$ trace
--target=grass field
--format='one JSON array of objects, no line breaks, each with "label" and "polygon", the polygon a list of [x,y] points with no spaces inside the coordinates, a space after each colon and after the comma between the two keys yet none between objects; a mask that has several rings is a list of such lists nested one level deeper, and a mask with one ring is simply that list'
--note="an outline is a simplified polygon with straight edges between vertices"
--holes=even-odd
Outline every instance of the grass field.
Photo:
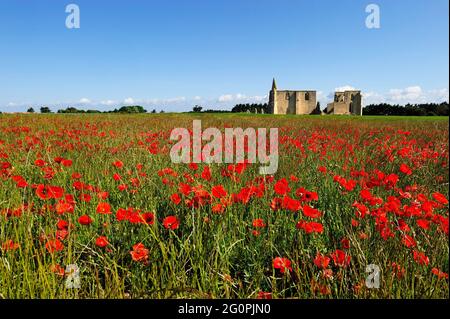
[{"label": "grass field", "polygon": [[[449,245],[448,240],[449,144],[448,117],[419,117],[278,116],[245,114],[45,115],[0,115],[0,298],[448,298]],[[173,164],[169,158],[171,130],[176,127],[192,128],[192,119],[202,119],[202,127],[255,127],[279,128],[279,168],[274,176],[259,175],[258,164],[239,165],[223,164]],[[380,270],[379,288],[365,286],[374,266]]]}]

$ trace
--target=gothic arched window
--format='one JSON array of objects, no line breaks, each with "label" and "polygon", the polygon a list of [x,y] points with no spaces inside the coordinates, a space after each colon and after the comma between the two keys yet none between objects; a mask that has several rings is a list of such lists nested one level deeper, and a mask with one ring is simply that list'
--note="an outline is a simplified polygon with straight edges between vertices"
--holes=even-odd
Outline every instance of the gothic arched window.
[{"label": "gothic arched window", "polygon": [[305,99],[307,102],[310,98],[309,92],[306,92],[305,95]]}]

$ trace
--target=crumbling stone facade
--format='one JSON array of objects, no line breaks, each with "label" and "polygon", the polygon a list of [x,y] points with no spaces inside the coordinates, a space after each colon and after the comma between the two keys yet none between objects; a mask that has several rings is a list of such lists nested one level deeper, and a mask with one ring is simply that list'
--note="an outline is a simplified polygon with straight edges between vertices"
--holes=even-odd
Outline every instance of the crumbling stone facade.
[{"label": "crumbling stone facade", "polygon": [[273,78],[272,88],[269,94],[269,112],[272,114],[333,114],[362,115],[362,98],[360,90],[347,90],[343,92],[335,92],[334,101],[328,104],[323,113],[317,105],[317,100],[316,91],[312,90],[278,90],[275,80]]},{"label": "crumbling stone facade", "polygon": [[316,91],[308,90],[278,90],[274,79],[272,84],[272,88],[269,94],[269,109],[270,113],[275,114],[311,114],[315,111],[316,107]]},{"label": "crumbling stone facade", "polygon": [[337,114],[344,115],[344,114],[351,115],[349,114],[358,115],[362,115],[362,103],[361,92],[358,90],[347,90],[343,92],[335,92],[334,102],[327,104],[326,114]]}]

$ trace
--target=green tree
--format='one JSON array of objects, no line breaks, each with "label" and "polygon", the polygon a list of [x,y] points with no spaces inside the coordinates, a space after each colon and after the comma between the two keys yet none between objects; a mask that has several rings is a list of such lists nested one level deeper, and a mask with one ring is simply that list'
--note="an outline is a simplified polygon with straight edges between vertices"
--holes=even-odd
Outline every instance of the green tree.
[{"label": "green tree", "polygon": [[49,107],[43,106],[45,107],[41,107],[40,110],[41,113],[52,113],[52,112]]},{"label": "green tree", "polygon": [[196,104],[193,108],[193,112],[197,113],[201,112],[203,108],[201,106],[197,105]]},{"label": "green tree", "polygon": [[135,105],[137,106],[123,106],[117,111],[120,113],[146,113],[147,111],[141,106]]},{"label": "green tree", "polygon": [[33,107],[29,107],[31,108],[28,108],[27,112],[30,113],[35,113],[35,111]]}]

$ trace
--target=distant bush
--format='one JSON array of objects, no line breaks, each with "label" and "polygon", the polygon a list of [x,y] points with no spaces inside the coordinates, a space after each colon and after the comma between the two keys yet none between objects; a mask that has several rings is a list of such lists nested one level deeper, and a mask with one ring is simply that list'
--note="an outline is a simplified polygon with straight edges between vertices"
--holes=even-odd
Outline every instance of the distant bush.
[{"label": "distant bush", "polygon": [[234,105],[236,106],[232,108],[231,112],[236,113],[248,112],[255,113],[269,113],[268,103],[260,104],[252,103],[254,104],[250,104],[246,103],[248,104],[240,104]]}]

